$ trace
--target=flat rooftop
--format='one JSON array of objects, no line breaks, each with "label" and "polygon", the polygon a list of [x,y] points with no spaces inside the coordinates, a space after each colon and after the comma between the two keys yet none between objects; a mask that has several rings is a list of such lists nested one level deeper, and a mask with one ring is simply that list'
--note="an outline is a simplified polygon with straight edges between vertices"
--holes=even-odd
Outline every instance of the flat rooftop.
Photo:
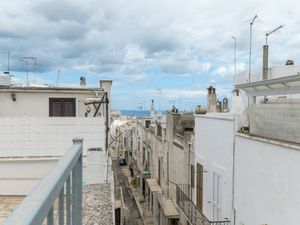
[{"label": "flat rooftop", "polygon": [[69,91],[84,92],[89,91],[87,92],[94,91],[104,91],[104,89],[100,87],[99,88],[95,88],[81,87],[67,87],[43,86],[38,87],[34,86],[0,86],[0,92],[10,91],[21,92],[45,92],[43,91],[52,92],[60,92]]}]

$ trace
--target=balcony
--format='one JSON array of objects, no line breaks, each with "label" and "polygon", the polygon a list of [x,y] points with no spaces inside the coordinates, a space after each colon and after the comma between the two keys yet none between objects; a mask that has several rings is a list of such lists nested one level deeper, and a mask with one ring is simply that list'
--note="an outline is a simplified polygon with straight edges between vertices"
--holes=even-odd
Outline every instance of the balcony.
[{"label": "balcony", "polygon": [[208,220],[204,214],[196,206],[190,198],[190,190],[189,186],[185,184],[180,184],[182,185],[176,185],[176,202],[179,207],[192,225],[230,225],[230,221],[229,220],[223,221],[212,221]]},{"label": "balcony", "polygon": [[[46,218],[47,224],[51,225],[54,224],[54,201],[58,198],[59,202],[58,212],[59,224],[64,224],[65,219],[67,224],[74,224],[82,225],[82,147],[82,139],[74,139],[72,147],[48,174],[34,189],[24,200],[6,221],[4,225],[11,225],[15,224],[24,225],[41,225]],[[64,187],[66,183],[66,189]]]},{"label": "balcony", "polygon": [[179,214],[175,206],[175,200],[173,203],[173,201],[170,197],[170,191],[171,193],[170,187],[163,187],[162,186],[161,191],[157,192],[157,198],[160,205],[163,211],[166,218],[179,218]]},{"label": "balcony", "polygon": [[[40,225],[45,224],[50,225],[57,224],[61,225],[104,224],[113,224],[112,187],[113,183],[98,184],[88,184],[83,187],[83,171],[82,162],[83,148],[82,139],[73,139],[73,144],[70,149],[66,152],[48,172],[46,176],[38,183],[5,221],[4,225]],[[98,215],[101,211],[101,217]],[[105,221],[105,223],[98,222]]]}]

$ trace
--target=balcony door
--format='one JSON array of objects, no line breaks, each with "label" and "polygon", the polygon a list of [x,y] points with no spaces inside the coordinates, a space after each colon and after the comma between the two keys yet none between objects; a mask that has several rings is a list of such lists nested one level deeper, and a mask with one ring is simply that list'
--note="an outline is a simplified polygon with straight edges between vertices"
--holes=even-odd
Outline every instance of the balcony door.
[{"label": "balcony door", "polygon": [[220,220],[221,220],[221,197],[222,199],[221,192],[221,177],[219,174],[215,173],[213,173],[213,220],[217,221]]},{"label": "balcony door", "polygon": [[203,166],[201,164],[197,163],[197,183],[196,188],[197,192],[196,199],[196,205],[201,211],[202,213],[203,205]]}]

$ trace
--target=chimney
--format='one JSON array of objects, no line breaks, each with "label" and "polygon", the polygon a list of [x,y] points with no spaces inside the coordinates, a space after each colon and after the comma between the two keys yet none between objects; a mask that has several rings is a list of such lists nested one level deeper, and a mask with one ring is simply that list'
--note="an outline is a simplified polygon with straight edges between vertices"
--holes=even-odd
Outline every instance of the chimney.
[{"label": "chimney", "polygon": [[268,45],[264,45],[263,48],[263,80],[267,80],[268,78]]},{"label": "chimney", "polygon": [[222,112],[222,102],[218,100],[217,101],[216,111],[218,112]]},{"label": "chimney", "polygon": [[229,112],[228,105],[228,100],[225,96],[223,99],[223,110],[221,111],[225,112]]},{"label": "chimney", "polygon": [[289,59],[287,60],[285,65],[288,65],[286,66],[290,65],[294,65],[294,61]]},{"label": "chimney", "polygon": [[209,88],[207,88],[208,92],[207,98],[207,102],[208,106],[207,105],[207,110],[208,114],[210,112],[215,112],[217,111],[216,100],[216,90],[213,86],[209,86]]},{"label": "chimney", "polygon": [[86,78],[82,76],[80,78],[80,87],[86,87]]},{"label": "chimney", "polygon": [[155,116],[155,110],[154,105],[154,101],[152,98],[151,102],[150,111],[150,116],[153,117]]}]

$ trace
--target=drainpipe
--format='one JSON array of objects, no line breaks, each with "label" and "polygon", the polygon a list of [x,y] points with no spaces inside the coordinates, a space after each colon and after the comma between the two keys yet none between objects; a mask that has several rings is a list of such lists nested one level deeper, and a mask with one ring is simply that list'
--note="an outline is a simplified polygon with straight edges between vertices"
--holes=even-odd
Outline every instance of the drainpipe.
[{"label": "drainpipe", "polygon": [[108,141],[109,125],[109,117],[108,113],[109,115],[108,108],[109,100],[107,95],[107,91],[105,94],[106,94],[106,99],[105,103],[106,101],[105,107],[106,105],[106,138],[105,142],[107,143],[105,143],[106,147],[107,163],[106,180],[106,183],[108,183],[108,174],[109,162],[108,147]]},{"label": "drainpipe", "polygon": [[233,218],[233,225],[237,224],[236,223],[236,214],[235,203],[234,205],[235,201],[235,151],[236,135],[236,117],[234,121],[233,132],[233,161],[232,178],[232,202]]}]

